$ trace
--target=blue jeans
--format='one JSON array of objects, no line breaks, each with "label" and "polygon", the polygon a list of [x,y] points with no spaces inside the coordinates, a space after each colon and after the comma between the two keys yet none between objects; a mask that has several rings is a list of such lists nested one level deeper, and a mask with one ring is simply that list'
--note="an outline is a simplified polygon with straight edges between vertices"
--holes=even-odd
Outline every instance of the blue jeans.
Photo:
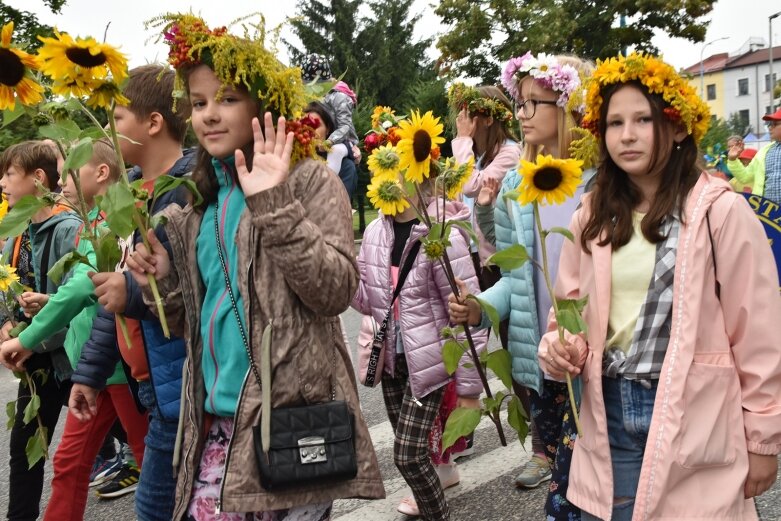
[{"label": "blue jeans", "polygon": [[150,381],[139,382],[138,389],[139,400],[149,413],[149,426],[145,441],[146,447],[138,487],[135,493],[135,511],[139,521],[170,521],[173,515],[175,495],[176,479],[173,468],[173,455],[178,424],[174,422],[163,419],[157,406],[154,389]]},{"label": "blue jeans", "polygon": [[[650,390],[646,388],[638,382],[620,378],[603,377],[603,394],[605,403],[614,487],[613,498],[625,498],[621,502],[613,506],[612,521],[631,521],[648,433],[650,426],[658,381],[652,381]],[[599,519],[583,511],[581,521],[597,521]]]}]

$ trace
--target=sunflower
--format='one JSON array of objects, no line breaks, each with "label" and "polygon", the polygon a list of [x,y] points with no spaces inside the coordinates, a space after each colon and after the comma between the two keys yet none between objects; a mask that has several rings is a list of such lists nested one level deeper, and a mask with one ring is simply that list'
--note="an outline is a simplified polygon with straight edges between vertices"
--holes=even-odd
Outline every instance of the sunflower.
[{"label": "sunflower", "polygon": [[374,206],[385,215],[389,216],[393,216],[405,210],[410,204],[406,197],[402,186],[398,179],[398,176],[394,174],[393,176],[375,176],[368,187],[367,195]]},{"label": "sunflower", "polygon": [[384,175],[392,177],[396,176],[399,170],[399,155],[394,147],[389,143],[374,150],[370,156],[367,163],[368,168],[371,173],[376,176],[380,175]]},{"label": "sunflower", "polygon": [[448,158],[445,163],[444,171],[438,178],[443,185],[447,199],[454,200],[462,190],[464,185],[471,175],[474,167],[474,160],[472,157],[465,163],[458,164],[453,158]]},{"label": "sunflower", "polygon": [[128,77],[126,57],[115,48],[107,44],[98,43],[93,37],[74,39],[66,33],[61,33],[55,30],[55,37],[38,37],[43,43],[38,55],[42,62],[41,71],[55,81],[52,89],[55,94],[65,95],[70,94],[78,97],[89,96],[93,91],[102,87],[109,75],[117,86]]},{"label": "sunflower", "polygon": [[0,291],[7,292],[14,282],[19,282],[19,277],[16,273],[16,268],[9,265],[0,264]]},{"label": "sunflower", "polygon": [[101,108],[110,109],[113,100],[117,104],[127,106],[131,101],[122,94],[118,86],[112,82],[104,82],[91,91],[85,104],[94,109]]},{"label": "sunflower", "polygon": [[572,159],[555,159],[549,155],[538,155],[535,163],[521,160],[521,169],[522,179],[520,185],[520,194],[518,200],[521,204],[537,203],[544,204],[562,204],[566,198],[574,196],[581,179],[583,161]]},{"label": "sunflower", "polygon": [[14,26],[12,21],[3,26],[0,32],[0,110],[14,109],[17,97],[22,105],[34,105],[42,100],[43,87],[32,78],[32,71],[38,69],[39,63],[38,58],[10,45]]},{"label": "sunflower", "polygon": [[389,107],[385,106],[376,106],[373,110],[371,118],[371,122],[372,128],[377,128],[381,126],[385,121],[389,121],[393,122],[395,119],[395,111]]},{"label": "sunflower", "polygon": [[432,149],[446,140],[441,135],[443,131],[443,126],[440,122],[440,118],[434,117],[431,111],[426,112],[422,117],[418,110],[411,113],[411,120],[400,121],[400,129],[397,133],[401,138],[397,146],[400,157],[399,169],[406,170],[405,179],[410,182],[420,183],[429,176]]},{"label": "sunflower", "polygon": [[3,194],[1,195],[0,196],[0,222],[2,222],[2,220],[8,212],[8,204],[6,198],[4,194]]}]

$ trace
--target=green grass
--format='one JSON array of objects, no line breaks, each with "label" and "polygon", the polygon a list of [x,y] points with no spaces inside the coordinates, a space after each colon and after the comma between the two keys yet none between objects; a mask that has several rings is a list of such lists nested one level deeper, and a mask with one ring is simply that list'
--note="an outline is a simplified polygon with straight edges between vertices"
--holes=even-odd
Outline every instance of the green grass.
[{"label": "green grass", "polygon": [[[366,206],[365,209],[365,224],[367,225],[371,222],[377,218],[378,212],[375,208]],[[356,240],[361,239],[363,234],[359,231],[359,213],[356,211],[353,215],[353,222],[354,236]]]}]

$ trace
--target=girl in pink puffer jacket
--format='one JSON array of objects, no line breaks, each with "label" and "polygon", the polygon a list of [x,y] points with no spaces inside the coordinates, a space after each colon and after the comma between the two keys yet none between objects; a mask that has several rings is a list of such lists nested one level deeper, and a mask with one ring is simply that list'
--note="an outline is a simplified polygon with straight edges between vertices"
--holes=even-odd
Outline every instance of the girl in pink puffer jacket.
[{"label": "girl in pink puffer jacket", "polygon": [[[395,433],[394,460],[405,480],[412,490],[414,498],[406,498],[399,506],[400,511],[432,520],[449,520],[449,510],[440,481],[429,454],[429,436],[440,409],[447,385],[455,378],[458,397],[474,405],[482,390],[477,370],[459,367],[454,376],[447,375],[442,358],[441,329],[449,325],[447,302],[451,289],[442,266],[438,262],[429,260],[422,251],[416,257],[391,313],[387,331],[382,386],[386,409]],[[367,227],[358,258],[361,281],[351,306],[366,315],[371,315],[378,324],[382,323],[389,309],[399,273],[414,243],[427,234],[427,228],[417,220],[414,208],[410,208],[393,217],[382,215]],[[451,244],[447,251],[456,277],[465,281],[471,293],[480,291],[468,247],[468,239],[459,228],[453,226],[449,237]],[[469,211],[462,202],[447,202],[446,213],[448,219],[469,221]],[[487,337],[485,332],[472,334],[480,350],[484,347]],[[429,212],[432,216],[437,214],[432,203]]]}]

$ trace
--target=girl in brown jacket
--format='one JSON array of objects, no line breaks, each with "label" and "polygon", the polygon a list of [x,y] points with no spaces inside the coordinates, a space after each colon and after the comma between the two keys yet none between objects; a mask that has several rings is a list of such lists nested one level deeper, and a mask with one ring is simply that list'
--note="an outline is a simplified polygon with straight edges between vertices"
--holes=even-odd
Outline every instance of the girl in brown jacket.
[{"label": "girl in brown jacket", "polygon": [[[188,353],[183,380],[184,389],[175,518],[200,521],[257,519],[315,521],[330,519],[332,499],[347,497],[377,498],[385,496],[373,448],[359,407],[352,367],[341,333],[338,316],[348,306],[359,281],[354,259],[349,203],[338,179],[321,163],[306,158],[291,166],[294,136],[286,131],[285,117],[300,112],[302,96],[300,72],[284,67],[258,42],[236,38],[220,30],[211,31],[193,15],[166,16],[165,40],[171,45],[170,61],[177,69],[192,108],[192,126],[201,145],[199,163],[192,176],[204,200],[186,208],[170,210],[164,232],[170,251],[149,231],[151,252],[140,245],[127,264],[140,284],[146,285],[146,273],[157,278],[169,323],[187,340]],[[260,483],[251,428],[260,422],[262,397],[256,368],[260,367],[262,338],[271,336],[271,407],[324,403],[333,398],[345,400],[354,417],[357,477],[267,491]],[[263,133],[258,116],[264,107],[281,115],[275,132],[270,111],[265,113]]]}]

